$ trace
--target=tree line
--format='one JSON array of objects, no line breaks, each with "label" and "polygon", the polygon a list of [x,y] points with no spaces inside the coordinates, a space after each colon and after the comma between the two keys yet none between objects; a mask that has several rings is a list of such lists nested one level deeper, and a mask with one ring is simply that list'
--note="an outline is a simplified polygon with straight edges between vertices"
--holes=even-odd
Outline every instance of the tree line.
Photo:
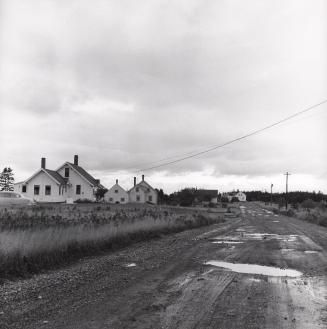
[{"label": "tree line", "polygon": [[300,204],[307,200],[311,200],[317,202],[327,201],[327,195],[322,193],[321,191],[316,192],[314,191],[310,192],[306,191],[293,191],[286,194],[285,192],[281,193],[273,193],[271,194],[267,192],[257,191],[248,191],[244,193],[247,195],[247,201],[260,201],[265,202],[282,203],[286,201],[292,205]]},{"label": "tree line", "polygon": [[[273,193],[271,194],[267,192],[257,191],[243,191],[246,195],[248,201],[259,201],[263,202],[268,203],[272,202],[281,206],[285,205],[286,201],[294,207],[308,200],[312,200],[312,201],[317,203],[322,202],[327,202],[327,195],[322,193],[321,191],[316,192],[300,191],[295,191],[289,192],[286,196],[286,193]],[[179,191],[168,194],[164,193],[163,189],[157,190],[158,194],[158,200],[159,204],[179,205],[184,206],[191,206],[194,202],[196,198],[197,194],[197,189],[192,187],[188,188],[185,188]],[[222,202],[227,202],[226,197],[220,193],[218,195],[218,200]],[[204,197],[203,201],[210,201],[210,197],[208,194],[208,198]]]}]

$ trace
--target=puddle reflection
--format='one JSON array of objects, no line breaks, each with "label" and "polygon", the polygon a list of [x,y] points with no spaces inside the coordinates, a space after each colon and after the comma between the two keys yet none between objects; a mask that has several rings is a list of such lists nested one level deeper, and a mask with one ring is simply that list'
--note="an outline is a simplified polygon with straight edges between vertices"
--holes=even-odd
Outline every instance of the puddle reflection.
[{"label": "puddle reflection", "polygon": [[299,271],[291,269],[286,269],[266,266],[250,264],[233,263],[218,261],[209,261],[204,263],[206,265],[210,265],[228,269],[234,272],[248,274],[257,274],[270,276],[283,277],[298,277],[303,274]]}]

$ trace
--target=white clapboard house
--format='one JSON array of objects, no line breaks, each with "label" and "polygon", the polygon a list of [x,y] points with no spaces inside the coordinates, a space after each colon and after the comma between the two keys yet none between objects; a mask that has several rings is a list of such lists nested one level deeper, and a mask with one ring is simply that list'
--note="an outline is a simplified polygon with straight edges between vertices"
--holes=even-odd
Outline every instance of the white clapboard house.
[{"label": "white clapboard house", "polygon": [[78,162],[78,155],[74,155],[74,163],[66,162],[60,166],[57,170],[51,170],[46,168],[46,158],[41,158],[41,168],[36,173],[26,180],[15,184],[14,186],[14,190],[22,194],[39,202],[65,202],[70,203],[80,199],[84,199],[95,200],[95,190],[100,187],[103,188],[99,180],[96,179],[80,166]]},{"label": "white clapboard house", "polygon": [[158,200],[158,194],[156,190],[149,184],[144,180],[144,175],[142,175],[142,180],[141,182],[137,184],[136,181],[136,177],[134,177],[134,186],[128,191],[129,197],[129,202],[134,203],[148,203],[157,204]]},{"label": "white clapboard house", "polygon": [[238,201],[243,202],[247,201],[246,200],[246,195],[245,193],[238,190],[239,191],[228,193],[223,193],[223,196],[227,198],[229,202],[234,198],[238,199]]},{"label": "white clapboard house", "polygon": [[127,191],[119,185],[118,180],[119,179],[116,179],[116,183],[107,191],[104,198],[105,202],[113,203],[118,204],[124,204],[129,202],[129,196]]}]

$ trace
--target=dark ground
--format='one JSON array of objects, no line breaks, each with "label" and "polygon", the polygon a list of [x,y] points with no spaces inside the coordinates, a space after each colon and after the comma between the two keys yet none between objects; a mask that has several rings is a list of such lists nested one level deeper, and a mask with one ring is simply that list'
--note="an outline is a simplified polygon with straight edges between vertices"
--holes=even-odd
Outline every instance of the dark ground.
[{"label": "dark ground", "polygon": [[[247,203],[241,218],[230,218],[224,223],[171,235],[158,239],[136,244],[104,256],[87,258],[67,268],[35,276],[29,279],[6,283],[0,287],[0,328],[74,328],[78,329],[109,328],[229,328],[301,328],[306,329],[327,328],[327,229],[319,226],[287,217],[270,214],[255,204]],[[299,270],[304,274],[298,278],[264,276],[255,274],[241,274],[203,263],[210,260],[256,264]],[[222,239],[237,239],[242,244],[213,244],[213,238],[218,236]],[[281,236],[250,236],[245,233],[275,233]],[[125,267],[131,263],[135,263],[136,267]]]}]

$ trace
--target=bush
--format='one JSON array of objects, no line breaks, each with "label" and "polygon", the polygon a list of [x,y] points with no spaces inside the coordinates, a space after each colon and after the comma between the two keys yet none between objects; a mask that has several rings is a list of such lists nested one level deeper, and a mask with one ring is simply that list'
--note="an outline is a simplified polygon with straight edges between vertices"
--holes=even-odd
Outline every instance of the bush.
[{"label": "bush", "polygon": [[322,215],[319,219],[318,217],[318,224],[322,226],[327,227],[327,217],[325,214],[323,217]]},{"label": "bush", "polygon": [[306,199],[308,200],[303,201],[301,205],[304,208],[309,212],[310,212],[310,210],[316,207],[316,203],[312,200],[310,199]]},{"label": "bush", "polygon": [[286,211],[280,211],[279,213],[285,216],[291,217],[295,217],[296,214],[294,210],[290,209],[286,210],[288,211],[284,210]]},{"label": "bush", "polygon": [[84,203],[93,203],[95,202],[91,200],[86,198],[82,198],[84,199],[78,199],[74,202],[79,204]]}]

